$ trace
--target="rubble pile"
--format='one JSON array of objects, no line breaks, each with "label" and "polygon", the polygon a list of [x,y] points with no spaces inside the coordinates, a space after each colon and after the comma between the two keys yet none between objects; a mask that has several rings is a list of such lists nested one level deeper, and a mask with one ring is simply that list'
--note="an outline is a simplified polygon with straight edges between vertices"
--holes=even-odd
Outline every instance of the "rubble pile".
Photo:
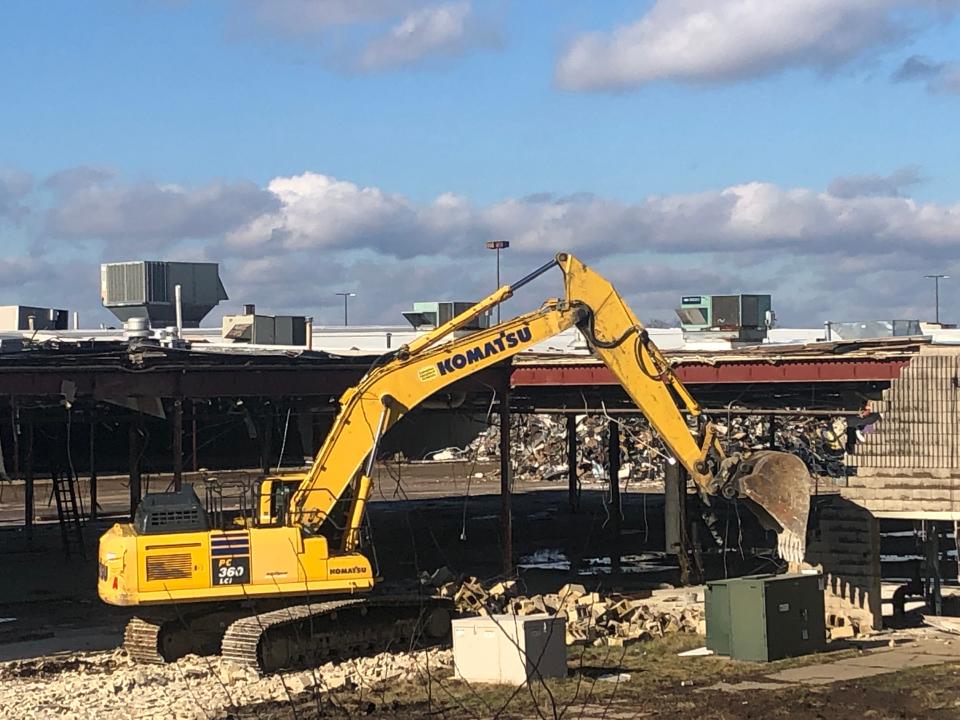
[{"label": "rubble pile", "polygon": [[475,577],[459,582],[451,580],[440,585],[438,591],[441,596],[452,597],[459,613],[482,615],[509,614],[524,616],[546,613],[566,619],[566,641],[568,645],[622,646],[679,632],[704,634],[703,590],[694,588],[646,591],[603,596],[595,592],[589,592],[581,584],[566,584],[555,593],[527,596],[519,592],[516,580],[501,581],[485,588]]},{"label": "rubble pile", "polygon": [[[511,418],[511,441],[515,451],[511,459],[514,478],[522,481],[557,480],[567,476],[567,443],[565,418],[559,415],[523,414]],[[793,416],[776,417],[775,441],[777,449],[795,453],[805,461],[813,474],[832,477],[844,477],[843,453],[846,425],[842,418],[817,418]],[[621,480],[661,482],[669,452],[657,437],[645,418],[641,416],[618,417],[621,436]],[[607,418],[602,415],[578,415],[576,419],[578,440],[578,470],[582,481],[607,479],[606,469],[608,437]],[[732,416],[728,418],[714,418],[715,427],[728,453],[769,448],[770,432],[769,418],[762,416]],[[499,425],[491,425],[464,449],[449,448],[433,457],[437,459],[474,459],[490,462],[499,458]]]},{"label": "rubble pile", "polygon": [[[513,476],[521,481],[555,480],[565,478],[567,473],[567,443],[565,418],[558,415],[529,414],[512,416],[511,439],[513,447],[518,449],[511,458]],[[643,417],[626,417],[621,419],[621,479],[662,479],[662,466],[668,456]],[[576,420],[578,441],[578,469],[582,480],[603,480],[607,478],[606,469],[608,434],[606,417],[597,415],[578,415]],[[459,457],[489,461],[499,459],[500,430],[498,425],[491,425],[468,446],[459,453]]]},{"label": "rubble pile", "polygon": [[305,671],[261,676],[254,670],[217,657],[188,656],[168,665],[135,665],[122,650],[4,663],[0,664],[0,718],[11,718],[95,720],[101,718],[138,718],[185,720],[220,717],[239,708],[265,703],[288,703],[301,694],[335,690],[372,689],[388,684],[452,676],[452,652],[446,648],[407,653],[388,653],[326,665]]}]

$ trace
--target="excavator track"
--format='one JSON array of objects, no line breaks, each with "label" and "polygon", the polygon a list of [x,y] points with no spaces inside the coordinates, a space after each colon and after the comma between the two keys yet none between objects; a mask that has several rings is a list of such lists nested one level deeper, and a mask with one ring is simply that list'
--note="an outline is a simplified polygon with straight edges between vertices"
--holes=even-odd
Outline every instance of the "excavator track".
[{"label": "excavator track", "polygon": [[222,657],[265,673],[292,668],[314,666],[330,661],[372,654],[393,648],[408,649],[414,644],[436,644],[449,636],[449,620],[453,612],[453,604],[449,599],[400,597],[394,598],[336,600],[288,607],[243,618],[233,623],[224,634],[221,649]]},{"label": "excavator track", "polygon": [[124,641],[123,646],[133,661],[138,663],[155,664],[164,664],[166,661],[160,653],[159,636],[161,629],[161,623],[148,621],[134,616],[127,624],[124,633]]},{"label": "excavator track", "polygon": [[219,653],[224,630],[239,619],[250,615],[251,610],[240,607],[215,604],[172,613],[146,614],[142,617],[133,617],[125,628],[123,646],[133,660],[138,663],[157,664],[172,662],[188,654],[203,655],[215,655]]}]

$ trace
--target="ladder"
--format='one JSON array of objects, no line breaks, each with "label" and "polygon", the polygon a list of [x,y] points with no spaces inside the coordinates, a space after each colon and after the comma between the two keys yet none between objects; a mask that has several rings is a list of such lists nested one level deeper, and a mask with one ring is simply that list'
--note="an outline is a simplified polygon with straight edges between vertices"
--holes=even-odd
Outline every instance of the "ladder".
[{"label": "ladder", "polygon": [[75,547],[79,552],[80,558],[86,560],[86,555],[82,529],[82,523],[77,501],[78,495],[77,481],[69,471],[63,473],[55,469],[52,474],[53,494],[56,501],[57,511],[64,550],[66,557],[71,557],[71,547]]}]

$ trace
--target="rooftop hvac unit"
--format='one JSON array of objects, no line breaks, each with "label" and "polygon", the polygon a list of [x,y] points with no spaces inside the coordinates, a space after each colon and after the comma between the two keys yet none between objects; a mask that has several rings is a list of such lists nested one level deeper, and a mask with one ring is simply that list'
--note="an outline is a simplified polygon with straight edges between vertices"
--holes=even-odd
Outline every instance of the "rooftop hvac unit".
[{"label": "rooftop hvac unit", "polygon": [[742,342],[760,342],[766,337],[768,328],[772,326],[774,316],[771,306],[771,296],[767,294],[742,294],[738,295],[709,295],[683,296],[681,306],[676,310],[685,337],[713,337]]},{"label": "rooftop hvac unit", "polygon": [[228,298],[219,276],[218,263],[147,261],[134,261],[101,264],[101,297],[103,305],[124,322],[132,318],[146,318],[153,327],[171,326],[176,323],[175,286],[180,285],[184,327],[198,327],[200,322],[220,301]]},{"label": "rooftop hvac unit", "polygon": [[0,307],[0,330],[7,331],[24,331],[37,330],[41,331],[64,330],[68,329],[68,310],[30,306],[11,305]]},{"label": "rooftop hvac unit", "polygon": [[[432,330],[448,322],[456,316],[470,309],[476,303],[461,301],[432,301],[430,302],[415,302],[412,310],[401,313],[416,330]],[[464,331],[475,331],[489,327],[489,314],[482,314],[460,329]]]},{"label": "rooftop hvac unit", "polygon": [[849,340],[872,339],[896,337],[919,336],[923,334],[919,320],[878,320],[873,321],[831,322],[826,323],[827,331],[827,340]]},{"label": "rooftop hvac unit", "polygon": [[305,316],[275,316],[251,314],[224,316],[222,320],[222,337],[237,342],[246,342],[254,344],[307,346],[307,328]]}]

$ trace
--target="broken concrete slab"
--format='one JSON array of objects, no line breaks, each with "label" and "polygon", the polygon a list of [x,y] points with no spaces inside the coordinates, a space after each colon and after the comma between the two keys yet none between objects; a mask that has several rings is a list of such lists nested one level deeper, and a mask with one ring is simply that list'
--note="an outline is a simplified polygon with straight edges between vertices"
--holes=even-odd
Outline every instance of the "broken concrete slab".
[{"label": "broken concrete slab", "polygon": [[897,672],[901,670],[960,661],[960,644],[953,644],[941,637],[918,637],[890,647],[884,646],[867,650],[855,657],[833,660],[828,655],[819,657],[822,661],[799,667],[791,668],[768,674],[758,681],[746,681],[734,683],[721,682],[702,689],[738,692],[753,690],[780,689],[789,685],[808,685],[813,686],[826,685],[838,682],[845,682]]},{"label": "broken concrete slab", "polygon": [[767,681],[743,681],[735,683],[730,683],[723,681],[706,687],[698,688],[696,692],[712,691],[716,690],[730,692],[740,692],[758,690],[783,690],[787,685],[786,683]]},{"label": "broken concrete slab", "polygon": [[879,675],[910,668],[960,661],[960,647],[949,646],[935,640],[919,640],[914,643],[867,651],[862,655],[826,663],[784,670],[768,676],[772,680],[816,685]]}]

